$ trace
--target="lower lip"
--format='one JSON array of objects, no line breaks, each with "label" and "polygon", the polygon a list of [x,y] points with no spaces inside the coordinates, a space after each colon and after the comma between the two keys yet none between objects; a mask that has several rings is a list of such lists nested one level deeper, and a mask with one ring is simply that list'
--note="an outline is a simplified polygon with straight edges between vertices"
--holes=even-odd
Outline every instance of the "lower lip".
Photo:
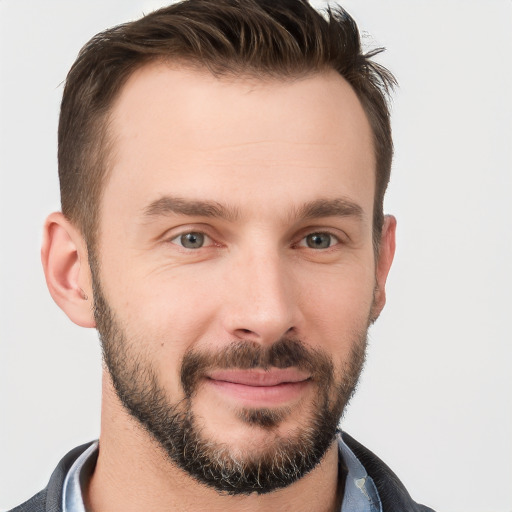
[{"label": "lower lip", "polygon": [[271,386],[254,386],[212,379],[208,379],[207,382],[223,394],[231,397],[238,401],[241,401],[253,407],[266,407],[284,405],[290,402],[295,401],[301,396],[310,383],[309,380],[298,382],[293,382],[283,383]]}]

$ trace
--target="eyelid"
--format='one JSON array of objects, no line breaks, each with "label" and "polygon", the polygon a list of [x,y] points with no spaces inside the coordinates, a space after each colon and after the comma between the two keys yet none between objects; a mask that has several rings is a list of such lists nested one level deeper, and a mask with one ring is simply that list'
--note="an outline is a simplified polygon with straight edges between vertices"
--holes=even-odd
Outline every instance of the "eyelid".
[{"label": "eyelid", "polygon": [[[200,248],[205,248],[223,245],[216,241],[208,226],[187,225],[174,228],[168,231],[162,238],[165,243],[170,243],[186,251],[195,251],[199,250],[187,248],[177,242],[182,236],[191,233],[195,233],[202,234],[205,238],[205,244]],[[339,229],[318,227],[309,227],[300,232],[296,238],[296,242],[292,244],[293,246],[308,247],[303,243],[308,236],[315,234],[324,234],[330,236],[334,239],[334,243],[328,248],[324,249],[325,250],[335,247],[339,244],[343,244],[349,242],[349,236]]]},{"label": "eyelid", "polygon": [[[212,238],[205,233],[196,230],[192,231],[188,230],[190,231],[185,231],[177,235],[172,238],[168,239],[169,242],[182,248],[186,250],[196,250],[207,247],[211,246],[213,241]],[[205,241],[204,245],[199,248],[195,249],[185,247],[180,243],[175,242],[181,239],[182,236],[188,234],[200,234],[204,236],[204,241]]]},{"label": "eyelid", "polygon": [[304,247],[310,249],[314,248],[307,246],[306,240],[308,236],[315,235],[327,235],[333,239],[333,243],[329,247],[325,248],[316,248],[313,250],[327,250],[332,248],[343,242],[342,241],[339,236],[329,231],[325,230],[317,230],[306,233],[304,236],[302,236],[296,245],[300,247]]},{"label": "eyelid", "polygon": [[305,245],[301,244],[308,236],[316,234],[323,234],[331,236],[336,241],[330,247],[324,250],[332,248],[340,244],[348,243],[349,239],[348,235],[339,229],[318,227],[313,227],[301,231],[297,237],[297,241],[292,245],[296,246],[305,247]]},{"label": "eyelid", "polygon": [[184,225],[176,227],[167,231],[166,234],[162,236],[162,241],[173,245],[185,251],[197,251],[199,249],[192,249],[185,247],[179,243],[179,239],[184,235],[191,233],[195,233],[203,235],[205,239],[205,244],[200,249],[206,248],[219,245],[212,234],[210,229],[206,226],[200,226],[196,225]]}]

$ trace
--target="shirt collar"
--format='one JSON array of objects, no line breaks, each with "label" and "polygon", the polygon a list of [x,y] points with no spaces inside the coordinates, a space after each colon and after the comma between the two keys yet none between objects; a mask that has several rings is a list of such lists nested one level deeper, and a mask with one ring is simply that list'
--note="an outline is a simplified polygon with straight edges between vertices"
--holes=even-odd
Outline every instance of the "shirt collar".
[{"label": "shirt collar", "polygon": [[382,504],[377,489],[373,480],[367,473],[365,468],[349,447],[345,444],[340,433],[338,437],[339,452],[345,463],[347,470],[344,493],[341,512],[349,512],[353,511],[364,512],[382,512]]},{"label": "shirt collar", "polygon": [[[345,443],[340,434],[337,438],[340,456],[343,460],[347,469],[343,500],[340,512],[382,512],[382,504],[375,484],[353,452]],[[82,490],[92,474],[96,463],[98,452],[98,441],[96,441],[81,454],[73,464],[66,476],[63,487],[63,512],[86,512],[83,500]]]},{"label": "shirt collar", "polygon": [[66,475],[63,486],[62,505],[63,512],[86,512],[83,500],[82,490],[92,474],[94,469],[99,451],[98,450],[99,443],[96,441],[89,446],[75,461]]}]

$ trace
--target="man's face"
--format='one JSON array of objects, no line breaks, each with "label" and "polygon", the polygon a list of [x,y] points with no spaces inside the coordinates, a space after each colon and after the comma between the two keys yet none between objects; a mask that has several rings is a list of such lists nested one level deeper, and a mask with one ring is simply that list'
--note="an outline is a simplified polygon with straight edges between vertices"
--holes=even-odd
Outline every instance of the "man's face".
[{"label": "man's face", "polygon": [[299,80],[217,79],[207,73],[154,65],[143,67],[128,80],[114,106],[110,131],[113,141],[111,169],[102,199],[100,229],[93,272],[95,280],[96,321],[103,341],[107,364],[120,398],[131,413],[140,420],[176,463],[204,482],[230,492],[266,491],[288,484],[315,466],[331,444],[339,417],[354,388],[363,362],[367,327],[379,308],[374,308],[375,268],[372,233],[375,168],[370,127],[354,92],[334,71]]}]

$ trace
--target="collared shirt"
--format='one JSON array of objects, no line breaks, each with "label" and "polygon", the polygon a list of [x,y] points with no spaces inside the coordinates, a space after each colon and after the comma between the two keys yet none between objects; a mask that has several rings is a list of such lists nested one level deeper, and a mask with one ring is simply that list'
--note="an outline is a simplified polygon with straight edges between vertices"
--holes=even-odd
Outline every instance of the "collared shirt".
[{"label": "collared shirt", "polygon": [[[361,463],[339,435],[338,440],[339,452],[346,466],[347,470],[342,506],[340,512],[382,512],[382,505],[375,484]],[[86,512],[81,491],[93,472],[98,454],[98,442],[95,442],[77,458],[66,476],[63,487],[63,512]]]},{"label": "collared shirt", "polygon": [[63,500],[62,507],[63,512],[85,512],[85,506],[83,500],[82,490],[92,474],[93,473],[99,451],[98,448],[99,444],[97,440],[89,446],[75,461],[69,470],[64,481],[62,499]]}]

